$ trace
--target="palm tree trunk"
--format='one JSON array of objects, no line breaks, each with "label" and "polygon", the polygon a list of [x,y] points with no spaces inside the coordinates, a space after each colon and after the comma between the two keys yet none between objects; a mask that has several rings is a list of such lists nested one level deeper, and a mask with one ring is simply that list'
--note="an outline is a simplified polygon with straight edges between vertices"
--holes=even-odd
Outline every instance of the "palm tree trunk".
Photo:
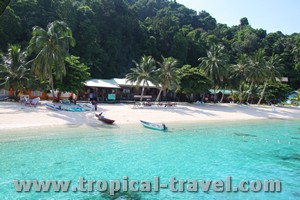
[{"label": "palm tree trunk", "polygon": [[214,97],[213,102],[216,103],[216,95],[217,97],[216,92],[216,88],[214,88]]},{"label": "palm tree trunk", "polygon": [[16,88],[15,92],[14,96],[16,97],[14,97],[16,102],[18,99],[19,90],[17,89]]},{"label": "palm tree trunk", "polygon": [[222,93],[222,97],[221,98],[220,103],[222,103],[224,98],[224,93]]},{"label": "palm tree trunk", "polygon": [[145,86],[145,80],[143,83],[141,96],[140,99],[141,102],[143,99],[144,92]]},{"label": "palm tree trunk", "polygon": [[224,88],[220,102],[221,103],[223,103],[224,95],[226,89],[226,85],[225,84]]},{"label": "palm tree trunk", "polygon": [[240,100],[239,104],[242,104],[242,82],[240,83],[239,94],[239,102]]},{"label": "palm tree trunk", "polygon": [[163,94],[164,100],[168,100],[166,99],[167,93],[167,89],[165,87],[163,90]]},{"label": "palm tree trunk", "polygon": [[53,78],[51,74],[49,78],[49,83],[51,87],[52,95],[53,99],[53,103],[55,101],[54,88]]},{"label": "palm tree trunk", "polygon": [[249,90],[249,92],[247,97],[247,101],[248,103],[252,92],[253,82],[252,80]]},{"label": "palm tree trunk", "polygon": [[267,82],[265,82],[263,90],[261,94],[261,96],[257,104],[258,106],[260,104],[263,98],[267,84]]},{"label": "palm tree trunk", "polygon": [[156,99],[156,101],[159,101],[161,94],[163,90],[163,88],[161,87],[158,95]]}]

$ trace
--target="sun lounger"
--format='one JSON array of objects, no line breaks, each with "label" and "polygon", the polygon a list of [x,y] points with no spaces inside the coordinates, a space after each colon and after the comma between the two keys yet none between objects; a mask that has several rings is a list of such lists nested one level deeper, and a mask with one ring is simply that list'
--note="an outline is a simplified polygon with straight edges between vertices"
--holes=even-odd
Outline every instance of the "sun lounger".
[{"label": "sun lounger", "polygon": [[163,106],[163,103],[162,102],[158,102],[157,105],[159,106]]},{"label": "sun lounger", "polygon": [[32,106],[36,107],[36,106],[39,102],[40,101],[40,97],[38,97],[36,98],[27,100],[25,103],[25,106]]},{"label": "sun lounger", "polygon": [[173,106],[174,107],[178,104],[171,102],[167,102],[166,104],[165,102],[165,107],[172,107]]},{"label": "sun lounger", "polygon": [[138,102],[134,103],[134,104],[132,108],[139,108],[143,105],[141,104],[143,103]]},{"label": "sun lounger", "polygon": [[153,104],[151,102],[147,101],[148,102],[143,102],[143,106],[152,106]]}]

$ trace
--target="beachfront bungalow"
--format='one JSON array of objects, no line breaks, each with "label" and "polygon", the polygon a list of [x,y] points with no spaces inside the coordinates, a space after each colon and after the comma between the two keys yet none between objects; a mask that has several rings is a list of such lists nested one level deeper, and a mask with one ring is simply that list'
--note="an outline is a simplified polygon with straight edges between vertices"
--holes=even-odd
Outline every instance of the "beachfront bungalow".
[{"label": "beachfront bungalow", "polygon": [[[132,83],[126,80],[128,79],[124,78],[114,78],[113,80],[119,85],[121,89],[119,90],[120,92],[118,97],[122,100],[135,100],[140,99],[140,95],[142,92],[142,84],[141,84],[138,86],[136,82]],[[153,82],[148,81],[145,87],[144,96],[145,94],[145,99],[150,99],[154,100],[157,96],[159,92],[160,87],[157,86],[152,83]]]},{"label": "beachfront bungalow", "polygon": [[[34,90],[24,90],[26,91],[21,91],[18,95],[18,100],[23,101],[26,99],[31,99],[38,98],[38,97],[42,100],[51,100],[53,99],[52,94],[51,92],[48,93],[44,91]],[[8,90],[2,89],[0,91],[0,97],[9,97],[12,99],[13,99],[15,94],[15,90],[13,90],[12,88]],[[69,99],[69,97],[73,94],[69,92],[61,92],[60,96],[60,100],[65,99]],[[54,91],[56,97],[57,97],[59,91]]]},{"label": "beachfront bungalow", "polygon": [[[42,99],[48,99],[47,93],[37,90],[25,90],[27,91],[20,92],[18,96],[20,99],[21,100],[26,98],[27,99],[31,99],[39,97]],[[11,87],[9,90],[1,89],[0,92],[0,96],[3,96],[14,97],[15,93],[15,89],[14,91]]]},{"label": "beachfront bungalow", "polygon": [[234,90],[233,90],[217,89],[219,90],[210,89],[209,92],[209,97],[208,99],[212,101],[214,100],[214,96],[216,93],[217,97],[216,95],[216,101],[220,101],[222,98],[223,95],[223,102],[229,102],[229,96],[233,93],[238,92]]},{"label": "beachfront bungalow", "polygon": [[287,77],[281,77],[281,79],[277,78],[276,77],[276,81],[284,83],[288,83],[289,82],[289,78]]},{"label": "beachfront bungalow", "polygon": [[[128,82],[126,78],[113,78],[111,79],[94,79],[88,80],[83,84],[86,86],[84,94],[81,94],[78,96],[84,100],[89,100],[92,98],[98,101],[112,101],[119,100],[130,101],[139,100],[140,98],[142,88],[142,84],[138,85],[135,83]],[[148,84],[145,85],[144,98],[145,99],[155,100],[158,94],[160,88],[149,81],[148,80]]]}]

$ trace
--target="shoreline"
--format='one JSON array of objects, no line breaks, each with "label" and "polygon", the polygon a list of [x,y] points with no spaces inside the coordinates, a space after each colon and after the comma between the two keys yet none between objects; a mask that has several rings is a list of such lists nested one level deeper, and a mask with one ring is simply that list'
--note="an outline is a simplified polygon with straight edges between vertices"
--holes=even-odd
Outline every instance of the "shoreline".
[{"label": "shoreline", "polygon": [[95,117],[95,113],[103,112],[106,117],[116,120],[115,125],[121,127],[127,125],[133,125],[140,124],[139,120],[144,120],[153,122],[174,124],[179,123],[193,123],[226,122],[250,120],[275,119],[283,120],[290,119],[300,119],[300,107],[275,107],[275,112],[271,106],[260,106],[254,105],[246,106],[242,106],[235,104],[204,104],[199,105],[195,104],[180,104],[174,107],[157,107],[155,106],[139,108],[133,108],[133,105],[125,104],[98,104],[98,111],[77,112],[59,111],[48,110],[44,105],[49,101],[43,101],[36,107],[29,107],[19,103],[13,102],[0,102],[0,131],[3,133],[27,129],[25,130],[47,128],[53,128],[61,126],[68,127],[82,127],[107,128],[108,125],[105,125]]},{"label": "shoreline", "polygon": [[165,134],[159,131],[148,129],[143,127],[141,123],[137,124],[132,124],[112,125],[93,126],[84,124],[82,125],[63,125],[65,124],[54,126],[28,127],[16,129],[8,129],[4,131],[0,131],[0,143],[13,142],[20,141],[20,142],[36,140],[49,140],[82,138],[99,137],[103,137],[112,136],[117,138],[126,136],[131,137],[132,135],[151,134],[155,135],[166,134],[171,134],[174,132],[190,130],[190,134],[200,129],[206,133],[206,129],[221,129],[224,127],[238,127],[242,128],[245,126],[252,126],[254,127],[258,125],[285,123],[289,123],[294,121],[298,123],[300,122],[300,118],[294,118],[292,119],[262,119],[242,120],[236,121],[234,120],[228,121],[221,120],[183,122],[181,123],[172,122],[168,123],[168,130]]}]

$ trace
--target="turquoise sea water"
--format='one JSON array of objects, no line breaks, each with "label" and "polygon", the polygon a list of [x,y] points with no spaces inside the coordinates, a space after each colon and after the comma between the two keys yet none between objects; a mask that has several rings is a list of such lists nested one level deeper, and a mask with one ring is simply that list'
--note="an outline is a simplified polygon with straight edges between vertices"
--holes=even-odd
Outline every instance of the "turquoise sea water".
[{"label": "turquoise sea water", "polygon": [[165,133],[146,129],[141,126],[88,127],[84,128],[80,127],[37,129],[33,130],[11,131],[0,136],[0,199],[111,199],[107,195],[97,192],[76,193],[71,191],[67,193],[43,192],[17,193],[14,188],[12,180],[72,180],[72,186],[77,186],[77,181],[81,176],[88,180],[103,180],[117,179],[122,180],[125,175],[131,180],[153,180],[153,176],[159,176],[161,183],[167,183],[170,176],[177,179],[214,180],[225,180],[226,176],[231,176],[233,185],[237,186],[240,180],[280,180],[282,184],[282,192],[278,193],[264,192],[215,192],[211,190],[207,192],[171,192],[167,189],[161,189],[160,192],[122,194],[126,195],[132,195],[132,199],[284,199],[300,199],[300,120],[263,120],[261,121],[223,122],[216,122],[193,124],[169,124],[170,131]]}]

